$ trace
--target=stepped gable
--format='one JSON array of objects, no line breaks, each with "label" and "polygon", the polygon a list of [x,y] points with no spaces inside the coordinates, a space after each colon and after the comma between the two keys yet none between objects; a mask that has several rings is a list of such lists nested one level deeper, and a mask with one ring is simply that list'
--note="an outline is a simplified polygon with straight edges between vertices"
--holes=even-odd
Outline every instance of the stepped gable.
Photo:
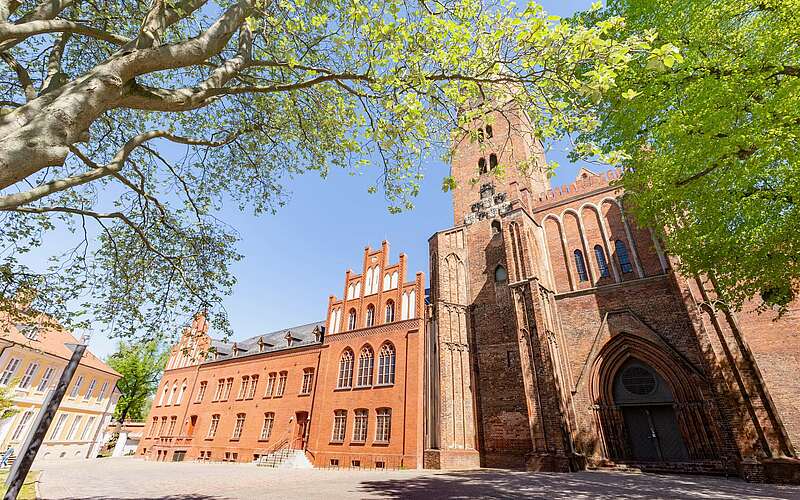
[{"label": "stepped gable", "polygon": [[618,169],[614,169],[598,174],[584,167],[579,172],[576,180],[569,184],[540,193],[531,197],[531,206],[536,207],[549,204],[582,195],[597,189],[609,186],[612,181],[618,180],[621,176],[622,171]]}]

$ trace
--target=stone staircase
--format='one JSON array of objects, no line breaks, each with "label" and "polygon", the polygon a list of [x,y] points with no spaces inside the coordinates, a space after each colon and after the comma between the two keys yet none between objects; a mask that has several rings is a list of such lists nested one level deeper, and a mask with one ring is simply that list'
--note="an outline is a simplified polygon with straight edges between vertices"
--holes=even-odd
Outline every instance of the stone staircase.
[{"label": "stone staircase", "polygon": [[314,467],[308,459],[304,451],[300,449],[294,449],[289,446],[288,442],[281,442],[266,453],[260,456],[256,463],[259,466],[275,468],[309,469]]}]

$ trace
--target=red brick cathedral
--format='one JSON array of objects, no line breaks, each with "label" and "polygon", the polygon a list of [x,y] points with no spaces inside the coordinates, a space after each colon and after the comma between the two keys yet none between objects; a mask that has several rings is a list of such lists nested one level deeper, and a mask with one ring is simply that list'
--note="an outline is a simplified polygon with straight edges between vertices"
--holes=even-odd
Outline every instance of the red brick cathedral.
[{"label": "red brick cathedral", "polygon": [[512,109],[475,126],[478,141],[465,137],[456,144],[451,170],[458,184],[453,193],[454,226],[430,237],[430,291],[421,272],[408,282],[404,254],[393,264],[386,241],[379,249],[365,248],[360,272],[347,271],[340,297],[330,296],[326,320],[226,343],[209,338],[205,318],[199,314],[172,351],[138,453],[154,460],[258,461],[270,465],[289,462],[292,466],[460,469],[484,466],[564,472],[589,467],[635,467],[647,470],[736,474],[753,481],[800,481],[800,376],[800,303],[779,319],[771,310],[757,315],[755,301],[739,313],[727,309],[706,280],[682,275],[651,230],[637,226],[626,214],[614,172],[598,175],[584,168],[570,187],[550,190],[541,145],[532,135],[524,114]]}]

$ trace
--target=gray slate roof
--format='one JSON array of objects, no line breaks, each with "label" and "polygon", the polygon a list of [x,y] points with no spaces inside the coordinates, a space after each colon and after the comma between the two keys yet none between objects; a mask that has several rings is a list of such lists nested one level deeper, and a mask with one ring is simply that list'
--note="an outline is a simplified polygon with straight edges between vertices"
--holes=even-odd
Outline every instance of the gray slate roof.
[{"label": "gray slate roof", "polygon": [[[234,358],[233,354],[234,346],[239,350],[236,359],[257,354],[292,349],[308,345],[319,344],[313,331],[318,327],[324,331],[325,320],[311,323],[296,326],[254,336],[240,341],[226,342],[215,339],[211,339],[211,346],[219,355],[215,357],[212,353],[206,363]],[[290,347],[287,337],[290,333],[293,340]],[[264,343],[264,349],[260,351],[259,346],[260,341]]]}]

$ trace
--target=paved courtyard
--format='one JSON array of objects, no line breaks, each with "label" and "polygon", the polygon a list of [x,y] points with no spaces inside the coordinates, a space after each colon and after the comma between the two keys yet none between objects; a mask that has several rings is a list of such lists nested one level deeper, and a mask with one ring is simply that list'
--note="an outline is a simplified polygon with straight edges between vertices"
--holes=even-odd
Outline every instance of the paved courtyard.
[{"label": "paved courtyard", "polygon": [[276,470],[245,464],[157,463],[133,458],[111,458],[35,465],[42,473],[39,488],[42,499],[146,499],[193,500],[284,498],[317,499],[374,498],[381,499],[404,498],[471,498],[628,499],[663,498],[702,499],[800,499],[800,488],[783,486],[751,484],[735,479],[688,476],[586,472],[571,474],[539,474],[491,470],[463,472],[344,470]]}]

